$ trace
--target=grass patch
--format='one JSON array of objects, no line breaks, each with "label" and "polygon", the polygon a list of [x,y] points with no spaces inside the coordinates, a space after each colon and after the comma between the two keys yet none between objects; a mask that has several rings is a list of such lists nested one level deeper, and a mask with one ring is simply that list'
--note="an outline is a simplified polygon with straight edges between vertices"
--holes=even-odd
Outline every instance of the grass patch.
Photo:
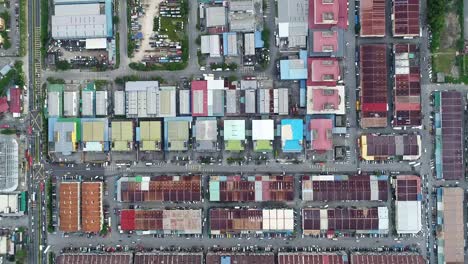
[{"label": "grass patch", "polygon": [[23,65],[21,61],[16,61],[13,68],[0,80],[0,96],[4,96],[5,94],[6,89],[7,89],[12,85],[17,85],[23,87],[25,84],[24,77],[24,73],[22,68],[22,64]]},{"label": "grass patch", "polygon": [[[3,49],[7,50],[7,49],[11,48],[11,43],[7,30],[0,32],[1,37],[2,35],[3,41]],[[6,29],[11,29],[10,27],[11,19],[10,15],[7,11],[3,11],[5,12],[0,13],[0,17],[4,19]]]},{"label": "grass patch", "polygon": [[120,64],[120,36],[118,32],[117,31],[115,39],[116,45],[116,61],[114,67],[115,68],[119,68]]},{"label": "grass patch", "polygon": [[47,228],[49,233],[53,233],[55,230],[55,229],[52,222],[53,206],[53,200],[52,202],[53,197],[52,192],[53,192],[52,179],[50,178],[48,178],[46,184],[46,190],[47,198],[46,196],[47,210]]},{"label": "grass patch", "polygon": [[434,52],[438,50],[440,45],[440,41],[441,33],[444,27],[447,3],[447,0],[428,0],[427,17],[428,24],[432,32],[431,51]]},{"label": "grass patch", "polygon": [[437,72],[442,72],[448,75],[451,73],[451,70],[454,65],[456,56],[456,50],[454,49],[448,49],[446,50],[440,51],[439,53],[433,54],[433,63],[434,71]]},{"label": "grass patch", "polygon": [[184,19],[182,18],[178,18],[160,17],[160,29],[159,33],[161,34],[168,35],[168,36],[171,40],[172,41],[179,41],[183,38],[184,34],[184,29],[177,25],[182,25],[184,21]]},{"label": "grass patch", "polygon": [[47,42],[48,44],[49,36],[48,28],[49,22],[49,4],[48,0],[41,0],[41,28],[40,26],[41,33],[40,31],[42,45],[41,52],[41,57],[43,58],[45,57]]},{"label": "grass patch", "polygon": [[27,0],[20,0],[19,3],[19,30],[20,34],[19,51],[19,56],[22,56],[21,57],[26,55],[27,37],[27,26],[26,22],[27,18]]},{"label": "grass patch", "polygon": [[161,84],[163,84],[167,83],[166,80],[161,77],[157,76],[154,76],[149,79],[142,78],[138,76],[134,75],[129,75],[127,76],[119,77],[114,80],[116,84],[123,85],[127,82],[136,81],[157,81]]}]

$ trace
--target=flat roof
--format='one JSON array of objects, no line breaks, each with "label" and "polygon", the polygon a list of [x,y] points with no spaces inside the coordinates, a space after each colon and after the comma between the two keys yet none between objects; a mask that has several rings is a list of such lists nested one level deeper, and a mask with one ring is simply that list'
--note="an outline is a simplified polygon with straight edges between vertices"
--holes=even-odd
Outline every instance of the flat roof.
[{"label": "flat roof", "polygon": [[83,120],[82,123],[82,127],[83,131],[82,136],[82,140],[85,142],[100,142],[104,141],[104,127],[105,123],[103,121],[99,120]]},{"label": "flat roof", "polygon": [[283,151],[288,152],[301,152],[303,147],[302,143],[304,135],[303,126],[303,119],[281,119],[281,135],[282,145]]},{"label": "flat roof", "polygon": [[280,37],[301,36],[306,36],[308,32],[308,18],[309,0],[278,0],[278,24],[286,24],[287,30],[279,33]]},{"label": "flat roof", "polygon": [[19,205],[18,201],[19,199],[18,194],[0,194],[0,214],[6,214],[4,215],[20,213],[19,212]]},{"label": "flat roof", "polygon": [[387,116],[388,106],[387,93],[388,89],[387,80],[387,49],[385,45],[379,44],[372,45],[361,45],[360,49],[361,83],[361,128],[380,127],[387,127]]},{"label": "flat roof", "polygon": [[54,7],[55,11],[54,14],[58,16],[66,16],[87,15],[97,15],[101,14],[100,9],[100,4],[98,3],[88,3],[84,4],[73,4],[55,5]]},{"label": "flat roof", "polygon": [[117,183],[117,200],[123,202],[141,202],[164,201],[178,202],[189,201],[201,201],[201,176],[197,175],[190,176],[184,175],[186,176],[161,176],[151,177],[147,176],[125,177],[120,178]]},{"label": "flat roof", "polygon": [[124,264],[132,264],[133,253],[105,253],[99,252],[101,253],[62,253],[56,257],[55,262],[57,264],[81,263],[93,263],[91,264],[100,263]]},{"label": "flat roof", "polygon": [[386,5],[385,0],[361,0],[360,5],[360,25],[361,23],[360,35],[364,37],[381,37],[385,36],[386,15],[385,14]]},{"label": "flat roof", "polygon": [[174,263],[185,264],[183,263],[190,264],[203,264],[203,252],[196,253],[172,252],[137,252],[134,256],[134,263],[145,263],[166,264],[164,263],[170,264]]},{"label": "flat roof", "polygon": [[165,122],[165,134],[167,142],[166,143],[167,149],[165,150],[172,151],[182,151],[188,149],[188,145],[190,125],[190,121],[186,120],[169,120]]},{"label": "flat roof", "polygon": [[49,120],[49,126],[53,125],[53,133],[52,137],[54,145],[54,151],[62,153],[64,155],[69,155],[76,150],[76,144],[79,140],[77,130],[77,122],[68,122],[58,121],[54,123]]},{"label": "flat roof", "polygon": [[414,264],[425,264],[426,262],[423,256],[417,253],[407,252],[390,253],[386,252],[352,252],[350,256],[351,264],[405,264],[409,263]]},{"label": "flat roof", "polygon": [[422,230],[422,218],[421,201],[395,201],[395,222],[396,224],[395,229],[398,234],[416,234]]},{"label": "flat roof", "polygon": [[307,252],[278,252],[278,264],[348,264],[348,257],[346,252],[329,252],[325,253]]},{"label": "flat roof", "polygon": [[125,141],[130,142],[128,141],[133,141],[133,125],[132,121],[113,121],[111,122],[112,130],[111,141]]},{"label": "flat roof", "polygon": [[240,141],[245,140],[245,120],[224,120],[224,140],[228,141],[233,140],[238,140]]},{"label": "flat roof", "polygon": [[411,134],[397,135],[386,134],[386,135],[363,134],[360,138],[361,144],[361,157],[366,160],[385,159],[389,157],[402,157],[403,160],[415,160],[419,158],[421,154],[421,139],[420,135]]},{"label": "flat roof", "polygon": [[19,154],[18,143],[14,137],[2,135],[0,138],[0,191],[5,192],[10,192],[14,191],[18,188],[19,180]]},{"label": "flat roof", "polygon": [[83,15],[61,16],[53,15],[51,20],[52,26],[51,25],[52,37],[55,39],[69,39],[92,38],[99,38],[108,37],[108,30],[107,19],[105,14],[100,14],[96,15]]},{"label": "flat roof", "polygon": [[102,195],[102,182],[83,182],[81,185],[81,217],[82,231],[86,232],[99,233],[102,227],[103,221]]},{"label": "flat roof", "polygon": [[81,213],[80,196],[80,182],[61,182],[59,186],[59,227],[60,231],[67,232],[75,232],[79,231],[81,227],[80,222]]},{"label": "flat roof", "polygon": [[206,264],[222,264],[247,263],[251,264],[256,263],[275,263],[275,256],[273,252],[267,253],[251,253],[229,252],[208,252],[206,256]]},{"label": "flat roof", "polygon": [[209,119],[203,120],[197,119],[195,125],[195,131],[196,135],[195,136],[197,141],[217,141],[218,132],[217,129],[217,120],[215,119]]},{"label": "flat roof", "polygon": [[223,6],[210,6],[205,9],[206,11],[206,26],[208,27],[212,27],[225,26],[226,24],[226,8]]},{"label": "flat roof", "polygon": [[311,146],[312,150],[321,151],[328,151],[333,149],[333,136],[332,132],[334,120],[330,118],[325,118],[315,119],[315,118],[310,120],[308,127],[311,133]]},{"label": "flat roof", "polygon": [[358,175],[322,175],[306,176],[306,175],[302,177],[302,199],[306,201],[387,201],[388,197],[388,176]]},{"label": "flat roof", "polygon": [[396,44],[394,47],[395,54],[394,58],[395,70],[395,79],[394,83],[395,87],[394,92],[394,126],[421,126],[421,93],[420,70],[419,64],[420,59],[418,46],[414,44]]},{"label": "flat roof", "polygon": [[264,119],[260,120],[252,120],[252,140],[270,140],[270,141],[274,140],[274,120],[270,119]]},{"label": "flat roof", "polygon": [[140,121],[139,131],[140,133],[140,150],[147,151],[151,151],[160,150],[161,148],[160,143],[162,139],[161,121]]},{"label": "flat roof", "polygon": [[420,14],[419,9],[419,0],[397,0],[393,2],[393,32],[394,36],[411,36],[418,37],[420,34],[420,29],[419,18]]},{"label": "flat roof", "polygon": [[210,176],[209,181],[209,200],[213,202],[232,202],[236,201],[243,202],[250,202],[254,201],[258,202],[275,201],[290,201],[294,200],[294,176],[268,176],[266,175],[246,176],[234,175],[236,176]]}]

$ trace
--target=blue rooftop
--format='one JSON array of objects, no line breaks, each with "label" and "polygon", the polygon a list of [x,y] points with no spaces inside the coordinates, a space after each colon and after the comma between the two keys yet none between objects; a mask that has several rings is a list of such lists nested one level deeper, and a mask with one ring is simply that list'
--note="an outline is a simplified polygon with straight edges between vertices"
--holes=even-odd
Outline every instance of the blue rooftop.
[{"label": "blue rooftop", "polygon": [[112,0],[105,0],[105,10],[107,26],[107,37],[112,38],[113,34],[113,13]]},{"label": "blue rooftop", "polygon": [[287,60],[281,60],[280,63],[280,68],[281,80],[306,80],[308,76],[307,65],[307,52],[306,50],[302,50],[300,51],[299,52],[299,59]]},{"label": "blue rooftop", "polygon": [[260,31],[256,31],[255,30],[254,35],[255,48],[264,48],[264,41],[262,40],[262,36]]},{"label": "blue rooftop", "polygon": [[281,129],[282,147],[284,152],[301,152],[303,147],[302,143],[304,135],[304,127],[302,119],[283,119],[281,122]]}]

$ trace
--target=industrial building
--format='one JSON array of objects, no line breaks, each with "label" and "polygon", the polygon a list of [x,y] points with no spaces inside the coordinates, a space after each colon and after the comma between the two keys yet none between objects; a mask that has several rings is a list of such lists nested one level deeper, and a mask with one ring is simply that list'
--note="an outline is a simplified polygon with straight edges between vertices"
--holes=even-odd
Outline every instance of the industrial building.
[{"label": "industrial building", "polygon": [[221,28],[226,26],[226,8],[223,6],[210,6],[205,9],[206,11],[206,27],[208,28],[217,27],[221,27]]},{"label": "industrial building", "polygon": [[83,89],[81,92],[81,100],[82,104],[81,111],[82,116],[91,117],[92,117],[96,114],[94,114],[95,110],[94,104],[95,100],[95,91],[93,90]]},{"label": "industrial building", "polygon": [[209,210],[209,234],[212,236],[224,236],[258,234],[266,234],[277,235],[275,234],[291,235],[294,230],[294,214],[293,209],[237,209],[223,208],[213,209],[215,208]]},{"label": "industrial building", "polygon": [[244,47],[243,45],[244,51],[244,55],[247,56],[254,56],[255,54],[255,37],[254,33],[245,33],[244,36]]},{"label": "industrial building", "polygon": [[179,110],[178,114],[183,116],[187,115],[191,115],[191,90],[182,90],[178,89],[179,94],[178,98],[178,102]]},{"label": "industrial building", "polygon": [[389,230],[388,207],[354,208],[344,207],[342,208],[330,208],[326,209],[312,208],[305,208],[302,212],[302,220],[303,234],[307,235],[317,236],[325,233],[329,237],[333,237],[342,233],[357,234],[388,234]]},{"label": "industrial building", "polygon": [[123,91],[114,91],[113,96],[114,115],[119,116],[125,116],[126,114],[126,105],[125,92]]},{"label": "industrial building", "polygon": [[[387,118],[388,110],[388,106],[387,93],[388,89],[387,80],[387,50],[386,45],[380,44],[373,45],[360,45],[360,84],[361,88],[360,95],[360,108],[361,112],[360,119],[360,124],[362,128],[386,127],[388,122]],[[359,111],[359,101],[356,105]],[[381,0],[383,4],[385,0]],[[374,1],[372,0],[364,0],[367,1]]]},{"label": "industrial building", "polygon": [[125,92],[126,114],[127,118],[165,117],[176,117],[176,87],[160,87],[158,81],[136,81],[134,82],[127,82],[125,85]]},{"label": "industrial building", "polygon": [[[254,1],[252,0],[230,0],[229,3],[228,21],[230,30],[233,32],[251,32],[256,30],[259,26],[256,17],[256,10],[254,6]],[[261,6],[257,9],[262,10]],[[256,3],[260,2],[255,2]]]},{"label": "industrial building", "polygon": [[224,97],[225,93],[224,89],[224,80],[218,80],[211,79],[207,80],[195,80],[191,82],[191,88],[192,94],[191,98],[192,102],[192,116],[224,116]]},{"label": "industrial building", "polygon": [[18,143],[14,137],[2,135],[0,138],[0,192],[7,193],[15,191],[18,187],[19,181],[19,152]]},{"label": "industrial building", "polygon": [[63,106],[63,115],[66,117],[74,117],[78,116],[79,110],[79,103],[80,99],[78,91],[66,91],[64,92],[63,93],[63,101],[64,99]]},{"label": "industrial building", "polygon": [[307,86],[307,114],[329,114],[344,115],[346,111],[345,110],[345,87],[341,85],[335,86]]},{"label": "industrial building", "polygon": [[48,118],[48,134],[49,152],[59,153],[66,156],[70,155],[78,150],[79,145],[78,145],[81,140],[81,131],[79,130],[80,124],[80,119],[74,119]]},{"label": "industrial building", "polygon": [[307,61],[307,51],[305,50],[300,50],[299,53],[299,57],[298,59],[294,59],[280,60],[280,76],[281,80],[305,80],[308,78]]},{"label": "industrial building", "polygon": [[252,139],[253,147],[254,151],[259,152],[269,152],[273,151],[273,145],[275,134],[274,124],[274,120],[270,119],[263,119],[261,120],[252,120]]},{"label": "industrial building", "polygon": [[288,48],[305,48],[307,43],[308,27],[309,22],[308,20],[309,0],[280,0],[277,2],[278,18],[278,33],[279,37],[288,40]]},{"label": "industrial building", "polygon": [[202,235],[202,209],[188,210],[181,210],[177,209],[171,210],[147,210],[123,209],[120,213],[120,228],[121,232],[135,231],[135,233],[140,235],[155,234],[160,234],[169,235],[173,234],[184,235]]},{"label": "industrial building", "polygon": [[140,151],[160,151],[162,147],[162,127],[161,129],[162,121],[140,121],[139,126],[137,129],[137,139],[139,143],[139,147]]},{"label": "industrial building", "polygon": [[360,26],[361,24],[360,35],[362,37],[385,37],[386,14],[385,16],[386,6],[386,0],[361,0],[360,7]]},{"label": "industrial building", "polygon": [[59,230],[63,232],[78,232],[81,228],[81,223],[80,219],[81,213],[81,201],[80,182],[61,182],[59,186]]},{"label": "industrial building", "polygon": [[198,151],[218,151],[218,130],[217,121],[215,117],[210,118],[210,117],[205,118],[201,117],[196,119],[193,131],[195,140],[195,149]]},{"label": "industrial building", "polygon": [[105,118],[81,118],[81,129],[82,129],[81,133],[82,143],[81,141],[83,151],[88,152],[86,151],[93,152],[98,152],[109,151],[109,129],[108,120]]},{"label": "industrial building", "polygon": [[245,133],[245,120],[224,120],[223,138],[225,145],[225,149],[228,151],[232,151],[239,152],[244,150],[246,138]]},{"label": "industrial building", "polygon": [[224,32],[223,35],[223,55],[228,57],[239,56],[238,51],[237,34],[234,32]]},{"label": "industrial building", "polygon": [[457,91],[436,91],[434,94],[434,117],[435,139],[435,169],[437,179],[454,180],[462,179],[465,175],[464,167],[463,134],[464,136],[463,127],[464,105],[462,93]]},{"label": "industrial building", "polygon": [[415,134],[393,135],[386,135],[364,134],[360,136],[361,158],[365,160],[382,160],[396,158],[404,160],[416,160],[420,158],[421,154],[421,136]]},{"label": "industrial building", "polygon": [[414,264],[423,264],[427,263],[423,256],[417,253],[413,252],[352,252],[350,255],[350,264],[372,264],[376,263],[381,264],[409,263]]},{"label": "industrial building", "polygon": [[0,194],[0,215],[4,217],[7,216],[22,216],[27,209],[26,207],[27,205],[27,200],[25,199],[26,195],[22,193],[20,196],[18,193],[12,193],[10,194]]},{"label": "industrial building", "polygon": [[393,100],[394,98],[394,110],[393,125],[398,127],[405,126],[417,127],[421,126],[421,91],[420,68],[420,59],[418,46],[414,44],[394,44],[394,54],[395,73],[394,82],[395,86]]},{"label": "industrial building", "polygon": [[82,182],[81,185],[81,204],[81,231],[89,233],[99,233],[102,228],[103,224],[103,208],[102,204],[103,186],[103,182]]},{"label": "industrial building", "polygon": [[151,177],[147,176],[123,177],[118,180],[116,185],[117,201],[122,202],[193,202],[201,201],[201,176],[197,175],[191,176],[159,176]]},{"label": "industrial building", "polygon": [[134,263],[136,264],[140,263],[169,264],[184,264],[182,263],[191,264],[203,264],[203,252],[192,252],[188,253],[182,252],[157,252],[151,251],[153,252],[139,252],[135,253],[134,258]]},{"label": "industrial building", "polygon": [[348,256],[346,252],[278,252],[278,264],[349,264]]},{"label": "industrial building", "polygon": [[422,230],[422,207],[421,203],[422,199],[421,184],[421,180],[419,176],[413,175],[400,175],[392,180],[394,186],[396,198],[395,203],[395,214],[396,232],[399,234],[416,234]]},{"label": "industrial building", "polygon": [[111,121],[111,127],[110,134],[111,132],[112,151],[129,151],[133,150],[133,142],[134,138],[133,121]]},{"label": "industrial building", "polygon": [[464,211],[464,190],[461,188],[438,187],[437,192],[437,226],[435,230],[437,230],[437,263],[465,263],[465,232],[464,228],[465,224]]},{"label": "industrial building", "polygon": [[49,84],[47,87],[47,105],[48,117],[61,117],[63,114],[63,95],[64,85],[58,84]]},{"label": "industrial building", "polygon": [[269,176],[265,175],[245,176],[236,175],[234,176],[210,176],[209,181],[209,193],[211,202],[247,202],[286,201],[290,201],[294,200],[294,176]]},{"label": "industrial building", "polygon": [[316,175],[312,176],[304,175],[302,178],[302,199],[305,201],[387,201],[388,197],[388,176],[380,175],[382,176],[352,175]]},{"label": "industrial building", "polygon": [[189,146],[189,138],[192,120],[191,117],[183,118],[182,116],[177,118],[165,118],[164,122],[164,126],[165,150],[168,151],[184,151],[188,150]]},{"label": "industrial building", "polygon": [[206,260],[205,264],[223,264],[246,263],[244,264],[262,263],[266,264],[275,263],[275,256],[273,252],[266,253],[264,252],[255,253],[243,252],[208,252],[206,255]]},{"label": "industrial building", "polygon": [[100,116],[107,116],[108,114],[108,92],[106,91],[96,91],[95,94],[95,106],[96,104],[95,111],[95,115]]},{"label": "industrial building", "polygon": [[304,129],[304,125],[302,119],[281,119],[281,134],[282,148],[283,152],[302,152],[303,148]]},{"label": "industrial building", "polygon": [[202,35],[201,38],[201,53],[204,54],[209,54],[210,57],[215,58],[221,57],[221,45],[220,36],[218,35]]},{"label": "industrial building", "polygon": [[419,20],[420,14],[419,10],[420,8],[420,4],[418,0],[400,0],[396,1],[393,1],[393,14],[392,18],[393,28],[393,35],[396,37],[420,37],[420,25]]}]

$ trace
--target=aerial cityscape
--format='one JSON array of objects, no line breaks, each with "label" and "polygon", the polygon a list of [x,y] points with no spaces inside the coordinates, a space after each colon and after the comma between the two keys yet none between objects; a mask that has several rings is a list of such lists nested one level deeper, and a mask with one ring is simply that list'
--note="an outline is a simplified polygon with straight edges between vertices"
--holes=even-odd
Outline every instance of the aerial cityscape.
[{"label": "aerial cityscape", "polygon": [[0,0],[0,263],[24,264],[423,264],[465,264],[468,208],[465,202],[468,191],[468,130],[464,129],[468,116],[468,0]]}]

